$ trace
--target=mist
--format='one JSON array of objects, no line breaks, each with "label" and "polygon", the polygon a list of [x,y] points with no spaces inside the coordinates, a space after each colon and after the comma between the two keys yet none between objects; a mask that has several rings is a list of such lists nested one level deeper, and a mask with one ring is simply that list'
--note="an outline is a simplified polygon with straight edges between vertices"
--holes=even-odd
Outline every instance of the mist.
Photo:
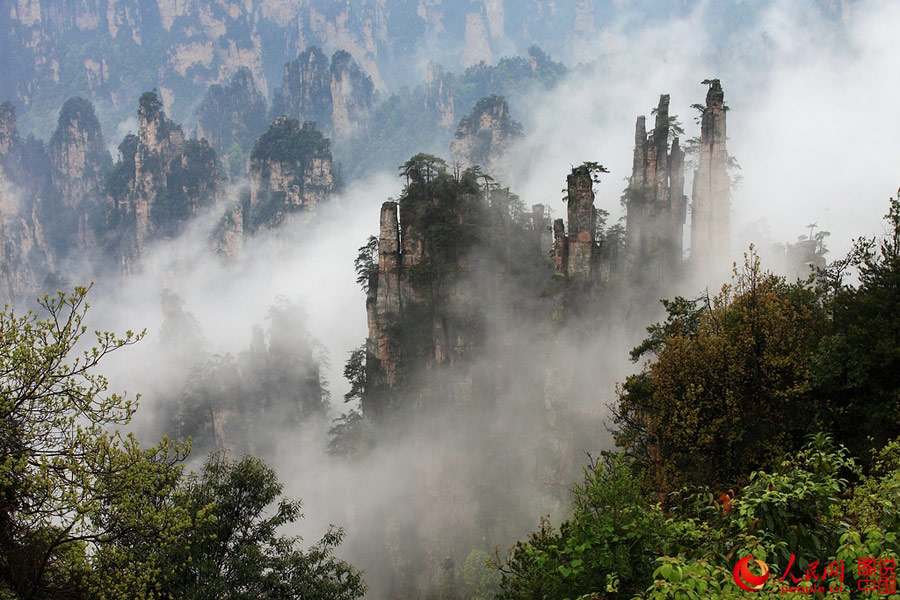
[{"label": "mist", "polygon": [[[705,92],[702,79],[721,79],[728,111],[728,152],[740,162],[743,181],[732,193],[732,260],[738,259],[752,241],[764,248],[757,230],[763,228],[775,243],[793,242],[812,222],[832,234],[827,241],[831,259],[843,256],[857,236],[878,234],[887,199],[897,190],[896,166],[900,160],[900,121],[891,117],[900,89],[900,57],[894,47],[900,7],[890,2],[858,3],[847,11],[845,23],[826,20],[812,3],[777,4],[763,10],[758,21],[721,44],[710,37],[704,24],[716,17],[716,3],[702,2],[685,16],[646,28],[635,29],[627,11],[599,33],[592,53],[597,61],[571,73],[565,84],[547,93],[535,95],[526,106],[512,106],[513,115],[523,121],[527,136],[511,155],[516,189],[526,203],[546,202],[559,211],[560,174],[585,160],[596,160],[611,170],[597,190],[596,206],[610,211],[613,219],[623,214],[618,199],[630,175],[635,116],[649,115],[660,94],[671,94],[670,114],[679,115],[687,139],[700,133],[691,104],[702,103]],[[688,172],[685,190],[689,191],[692,173]]]},{"label": "mist", "polygon": [[[222,210],[197,217],[178,238],[157,243],[142,259],[141,270],[118,281],[98,281],[91,295],[91,328],[116,331],[148,329],[144,341],[111,355],[103,365],[112,389],[143,394],[133,427],[146,442],[156,439],[170,407],[159,399],[178,393],[193,365],[173,363],[160,339],[163,293],[174,292],[197,321],[207,355],[238,355],[249,346],[254,325],[266,326],[267,310],[281,296],[303,308],[307,333],[324,348],[322,366],[332,401],[327,415],[296,428],[267,431],[276,451],[263,458],[278,469],[288,495],[303,498],[306,517],[295,530],[311,543],[332,523],[346,528],[348,537],[340,552],[364,570],[374,598],[440,580],[445,556],[461,562],[466,548],[501,548],[526,534],[549,509],[554,519],[566,516],[569,491],[587,457],[611,448],[607,405],[615,400],[615,384],[639,367],[628,362],[628,350],[640,341],[644,326],[586,329],[587,319],[556,330],[539,320],[519,321],[499,302],[481,307],[488,327],[483,358],[464,369],[416,374],[430,383],[427,412],[393,424],[368,455],[350,462],[326,454],[330,421],[353,406],[341,402],[350,385],[343,378],[344,361],[367,338],[366,296],[357,283],[353,260],[369,235],[377,234],[380,203],[403,192],[397,173],[377,172],[353,182],[309,221],[297,219],[245,241],[240,257],[228,263],[210,252],[208,238]],[[527,206],[543,202],[558,216],[566,211],[559,193],[572,166],[598,160],[611,171],[596,188],[596,206],[610,212],[613,223],[623,215],[620,198],[631,169],[635,117],[649,114],[661,94],[669,94],[688,138],[700,134],[692,105],[704,99],[703,78],[720,78],[728,106],[729,151],[742,165],[743,184],[732,192],[732,255],[725,260],[736,261],[752,241],[761,247],[795,240],[812,223],[829,232],[830,259],[843,255],[857,236],[878,234],[887,199],[898,186],[900,120],[893,117],[900,91],[900,54],[895,49],[900,6],[886,1],[854,5],[843,24],[816,17],[810,3],[772,6],[724,47],[705,30],[715,3],[703,2],[684,15],[645,27],[636,26],[627,6],[600,31],[588,52],[595,60],[572,69],[564,82],[550,91],[537,91],[511,108],[514,117],[524,123],[526,135],[508,154],[510,185]],[[466,284],[484,294],[506,282],[494,263],[475,261]],[[524,310],[540,315],[548,304],[536,295],[522,299]],[[499,394],[486,399],[476,395],[477,381],[488,381]],[[537,363],[548,368],[538,388],[530,368]],[[117,125],[116,141],[137,124],[131,119]],[[686,291],[717,287],[725,281],[710,279]],[[240,184],[225,194],[236,199]],[[547,439],[533,437],[543,427]]]}]

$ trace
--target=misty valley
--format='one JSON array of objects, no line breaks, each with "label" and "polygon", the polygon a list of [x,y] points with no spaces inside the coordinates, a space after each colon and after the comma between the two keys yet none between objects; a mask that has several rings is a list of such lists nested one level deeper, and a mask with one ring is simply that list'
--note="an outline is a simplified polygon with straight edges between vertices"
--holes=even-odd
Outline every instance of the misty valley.
[{"label": "misty valley", "polygon": [[0,600],[52,599],[555,600],[758,598],[899,598],[895,573],[900,554],[900,139],[896,2],[823,2],[469,1],[16,0],[0,15],[0,239]]}]

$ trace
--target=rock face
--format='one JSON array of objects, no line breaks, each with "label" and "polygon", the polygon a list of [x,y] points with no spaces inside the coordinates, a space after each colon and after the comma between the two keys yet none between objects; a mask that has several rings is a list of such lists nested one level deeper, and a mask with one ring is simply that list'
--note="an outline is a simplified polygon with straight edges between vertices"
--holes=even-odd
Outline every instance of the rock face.
[{"label": "rock face", "polygon": [[300,53],[299,57],[285,64],[282,87],[275,91],[273,110],[274,117],[285,115],[303,121],[313,121],[320,127],[330,127],[332,114],[331,79],[329,59],[319,47],[310,47]]},{"label": "rock face", "polygon": [[41,222],[43,214],[41,199],[49,193],[49,162],[42,144],[31,139],[22,141],[18,134],[15,111],[11,104],[7,102],[0,105],[0,302],[5,303],[32,299],[37,295],[42,281],[53,269],[53,252],[46,240]]},{"label": "rock face", "polygon": [[166,118],[162,105],[154,91],[141,95],[139,113],[139,131],[137,136],[128,135],[119,147],[120,156],[106,184],[107,203],[106,217],[103,227],[103,243],[107,251],[118,260],[122,268],[129,271],[154,239],[176,235],[184,223],[201,209],[215,203],[218,178],[215,153],[206,141],[186,140],[181,126]]},{"label": "rock face", "polygon": [[[366,344],[367,356],[367,384],[377,391],[396,387],[399,382],[398,368],[401,360],[400,344],[398,339],[390,334],[390,324],[401,322],[403,315],[404,296],[408,299],[410,295],[408,277],[403,283],[405,290],[401,290],[401,267],[403,260],[400,243],[399,204],[389,200],[381,206],[378,246],[377,274],[368,291],[367,306],[368,335]],[[376,416],[381,412],[382,402],[376,393],[365,398],[364,410]]]},{"label": "rock face", "polygon": [[[286,56],[296,56],[310,45],[347,50],[381,90],[385,81],[404,80],[410,66],[408,58],[418,56],[424,48],[439,50],[454,70],[502,55],[512,47],[525,48],[534,43],[562,53],[567,37],[577,26],[579,12],[567,4],[540,0],[512,3],[499,0],[475,0],[471,2],[384,0],[351,3],[302,0],[82,0],[71,5],[45,0],[23,0],[5,4],[0,14],[0,25],[8,42],[4,48],[10,60],[0,66],[0,97],[12,97],[29,112],[32,106],[61,103],[65,98],[54,97],[64,87],[93,101],[104,115],[113,114],[116,121],[127,116],[129,99],[135,89],[158,88],[171,116],[184,122],[210,84],[222,83],[241,66],[250,70],[261,92],[269,97],[273,87],[266,81],[278,73]],[[29,116],[28,128],[42,116]],[[77,56],[65,51],[78,45]],[[453,51],[465,44],[466,52]]]},{"label": "rock face", "polygon": [[730,211],[729,180],[727,173],[728,155],[726,145],[726,108],[724,102],[724,93],[718,79],[710,81],[702,116],[698,167],[694,175],[692,201],[691,256],[692,267],[700,273],[712,266],[719,258],[729,256]]},{"label": "rock face", "polygon": [[563,219],[555,219],[553,226],[553,248],[552,252],[554,271],[554,276],[575,277],[589,282],[596,273],[596,264],[599,258],[599,244],[596,239],[597,230],[597,212],[594,206],[593,178],[590,169],[584,165],[573,169],[567,178],[567,208],[568,234]]},{"label": "rock face", "polygon": [[450,75],[435,63],[431,62],[427,67],[424,87],[425,107],[427,113],[435,115],[435,121],[443,131],[450,131],[456,123],[456,102],[451,89]]},{"label": "rock face", "polygon": [[546,207],[542,204],[536,204],[532,206],[532,231],[535,232],[540,254],[545,256],[549,253],[553,243],[553,229],[551,219],[546,214]]},{"label": "rock face", "polygon": [[[526,211],[509,190],[480,185],[479,172],[471,168],[451,175],[442,161],[428,155],[416,155],[401,169],[408,183],[399,201],[390,200],[381,206],[377,247],[370,245],[360,250],[371,251],[359,275],[368,283],[365,391],[360,397],[364,419],[381,431],[428,431],[413,455],[427,457],[408,468],[413,484],[399,482],[405,502],[399,507],[387,507],[383,530],[373,527],[372,540],[383,540],[385,559],[394,578],[378,597],[425,597],[440,586],[455,557],[458,565],[471,549],[471,540],[513,528],[511,515],[481,519],[504,493],[501,477],[472,477],[468,449],[481,448],[479,440],[500,440],[505,435],[491,428],[501,421],[484,415],[508,415],[518,420],[535,455],[502,463],[517,482],[534,480],[535,494],[562,505],[570,461],[579,444],[571,409],[579,393],[569,373],[577,371],[566,334],[555,335],[551,319],[556,299],[546,291],[561,288],[590,291],[596,281],[601,249],[594,239],[599,215],[594,207],[592,164],[574,170],[568,180],[569,235],[562,218],[555,222],[555,269],[560,278],[551,278],[549,214],[543,204]],[[396,523],[416,523],[398,539]],[[487,494],[474,489],[472,481],[489,481]],[[521,344],[525,331],[535,343]],[[441,533],[454,530],[454,541]]]},{"label": "rock face", "polygon": [[502,181],[508,181],[501,160],[513,140],[522,135],[522,126],[511,118],[506,100],[502,96],[492,95],[478,101],[470,114],[461,120],[457,129],[450,149],[453,159],[464,167],[480,165],[483,171]]},{"label": "rock face", "polygon": [[134,157],[135,177],[130,197],[131,205],[125,210],[135,216],[135,236],[134,241],[139,255],[151,237],[151,218],[158,190],[165,188],[167,171],[173,160],[183,152],[185,137],[182,128],[166,118],[162,105],[154,92],[143,94],[140,100],[139,117],[139,130],[136,151]]},{"label": "rock face", "polygon": [[367,125],[374,98],[374,86],[372,80],[346,50],[337,51],[329,60],[319,47],[311,47],[302,52],[298,58],[285,65],[283,85],[276,93],[272,112],[276,116],[285,115],[303,121],[312,121],[323,131],[340,135],[352,133]]},{"label": "rock face", "polygon": [[[479,325],[459,317],[473,299],[464,276],[472,270],[469,253],[474,246],[478,230],[491,222],[481,193],[474,171],[468,170],[457,180],[448,174],[442,160],[427,155],[417,155],[404,166],[409,183],[399,202],[391,201],[382,204],[376,263],[373,256],[373,272],[368,286],[367,307],[369,326],[367,345],[367,393],[362,407],[368,415],[376,418],[384,412],[389,395],[407,384],[406,377],[416,369],[455,365],[466,357],[478,338]],[[503,235],[500,230],[491,230],[497,243]]]},{"label": "rock face", "polygon": [[683,228],[686,216],[686,199],[684,195],[684,152],[680,146],[678,137],[671,133],[669,114],[669,95],[662,95],[657,108],[654,129],[647,136],[644,116],[638,116],[635,131],[635,143],[632,173],[626,193],[627,251],[629,268],[640,271],[647,276],[648,282],[660,282],[665,278],[676,274],[682,263],[683,243]]},{"label": "rock face", "polygon": [[347,51],[340,50],[333,55],[330,69],[331,75],[332,121],[334,133],[338,135],[346,135],[367,127],[370,113],[374,98],[374,87],[371,79]]},{"label": "rock face", "polygon": [[568,246],[566,275],[588,277],[591,273],[593,255],[595,247],[596,219],[597,215],[594,203],[593,181],[589,171],[582,168],[576,168],[567,177]]},{"label": "rock face", "polygon": [[797,243],[787,244],[785,249],[786,269],[789,280],[805,280],[817,271],[826,267],[825,250],[823,243],[824,237],[815,237],[811,236],[801,236]]},{"label": "rock face", "polygon": [[47,224],[58,252],[64,254],[74,248],[89,248],[94,246],[94,235],[102,215],[104,177],[112,165],[112,161],[105,147],[100,125],[92,104],[83,98],[76,97],[68,100],[60,111],[57,128],[50,140],[49,147],[52,183],[57,193],[53,208],[55,213]]},{"label": "rock face", "polygon": [[302,125],[296,120],[280,116],[258,140],[251,155],[250,166],[250,190],[243,216],[244,230],[252,233],[264,227],[274,227],[281,223],[291,213],[300,213],[307,218],[315,214],[318,206],[329,199],[336,187],[329,141],[309,122]]},{"label": "rock face", "polygon": [[[408,183],[399,201],[390,200],[381,206],[378,245],[369,249],[367,280],[367,310],[368,324],[366,374],[366,394],[361,400],[365,415],[379,419],[397,393],[415,388],[408,377],[420,371],[456,370],[464,389],[472,380],[469,361],[483,350],[486,329],[491,327],[487,306],[509,301],[518,308],[519,300],[479,286],[473,272],[505,285],[503,294],[517,295],[521,290],[517,286],[534,284],[533,276],[544,282],[549,274],[550,222],[543,205],[535,205],[528,213],[510,190],[479,185],[479,171],[470,168],[451,176],[443,160],[420,153],[402,167]],[[583,250],[581,227],[573,226],[572,253],[580,258],[587,251],[586,264],[571,267],[590,269],[592,239]],[[579,210],[592,215],[592,193],[588,184],[588,196],[578,198],[589,204]],[[531,317],[532,306],[522,312]],[[462,390],[459,401],[466,401]],[[589,218],[587,237],[592,226]]]}]

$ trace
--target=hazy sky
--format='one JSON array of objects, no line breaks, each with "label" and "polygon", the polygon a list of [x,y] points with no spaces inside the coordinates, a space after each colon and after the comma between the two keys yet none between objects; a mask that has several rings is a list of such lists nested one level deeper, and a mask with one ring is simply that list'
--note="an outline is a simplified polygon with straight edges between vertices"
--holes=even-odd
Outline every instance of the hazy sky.
[{"label": "hazy sky", "polygon": [[[620,215],[619,197],[630,174],[635,116],[650,115],[661,93],[671,94],[670,114],[679,114],[688,138],[700,134],[690,104],[704,102],[706,87],[699,84],[702,79],[717,77],[722,81],[728,106],[728,150],[742,165],[743,184],[733,194],[734,237],[739,237],[746,225],[764,219],[775,242],[794,241],[812,221],[833,234],[828,241],[832,258],[846,252],[854,236],[881,232],[880,220],[900,182],[900,122],[895,113],[900,92],[900,54],[896,46],[896,33],[900,27],[900,3],[868,2],[853,6],[846,23],[825,21],[810,3],[781,3],[764,11],[757,24],[723,43],[713,43],[703,29],[713,4],[705,1],[687,16],[659,25],[636,29],[627,12],[600,32],[596,44],[597,68],[575,73],[557,90],[533,99],[533,105],[512,107],[513,115],[526,121],[528,135],[512,163],[521,165],[518,189],[527,203],[549,200],[560,215],[559,190],[567,169],[585,160],[596,160],[611,169],[598,191],[597,205]],[[690,195],[690,173],[685,190]],[[736,241],[735,253],[744,250]]]}]

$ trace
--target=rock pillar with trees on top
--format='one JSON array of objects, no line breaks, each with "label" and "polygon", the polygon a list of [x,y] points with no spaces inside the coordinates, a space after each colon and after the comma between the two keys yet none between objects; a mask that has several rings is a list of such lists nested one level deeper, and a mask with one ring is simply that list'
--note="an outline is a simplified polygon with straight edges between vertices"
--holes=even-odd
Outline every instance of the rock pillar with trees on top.
[{"label": "rock pillar with trees on top", "polygon": [[730,183],[727,172],[728,156],[726,145],[726,107],[724,101],[724,93],[718,79],[703,81],[709,86],[705,106],[698,106],[702,113],[698,166],[694,175],[692,201],[691,261],[696,272],[704,272],[717,258],[729,256],[730,202],[729,193]]},{"label": "rock pillar with trees on top", "polygon": [[681,130],[675,117],[669,115],[669,95],[661,95],[657,108],[654,128],[648,135],[646,131],[646,117],[638,116],[635,129],[635,143],[632,173],[626,193],[626,242],[628,261],[631,268],[647,275],[651,281],[659,282],[662,278],[677,271],[682,263],[683,243],[683,228],[686,212],[686,200],[684,194],[684,152],[676,135]]}]

